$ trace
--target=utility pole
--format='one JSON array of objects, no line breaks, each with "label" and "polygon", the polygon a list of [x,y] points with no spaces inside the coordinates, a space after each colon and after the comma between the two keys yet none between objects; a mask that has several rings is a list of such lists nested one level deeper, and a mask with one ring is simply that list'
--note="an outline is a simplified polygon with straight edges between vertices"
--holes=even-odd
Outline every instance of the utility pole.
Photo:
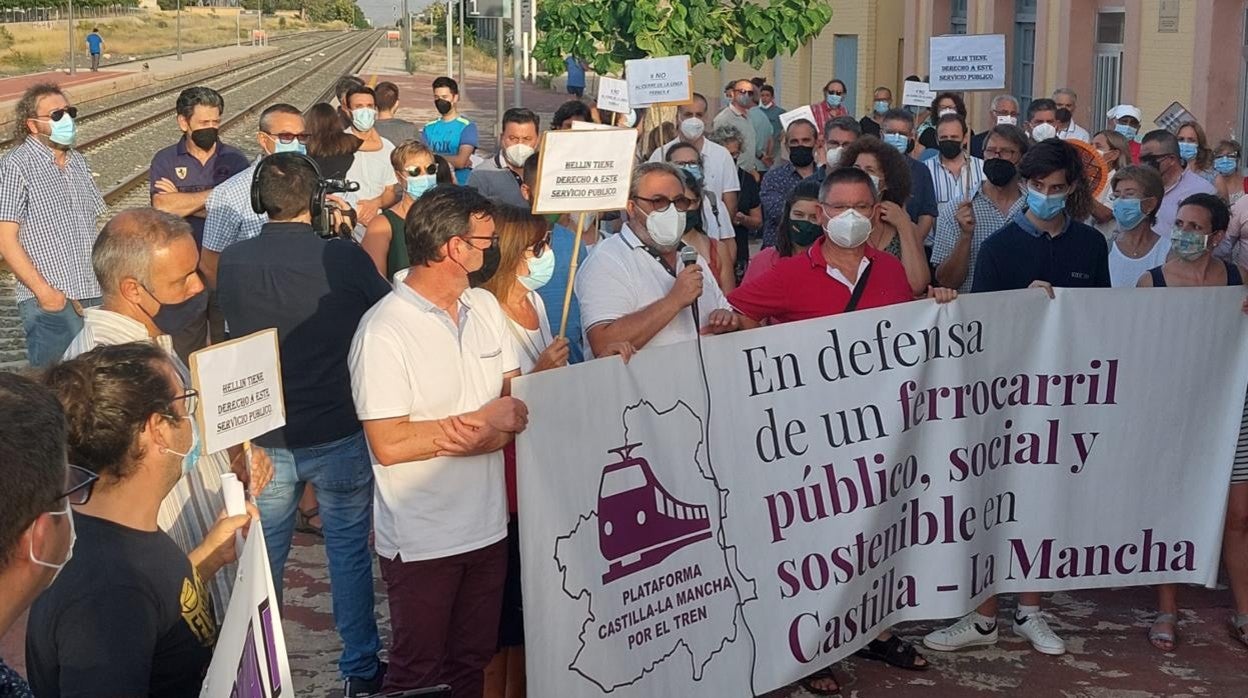
[{"label": "utility pole", "polygon": [[236,4],[236,46],[241,46],[241,18],[242,10],[241,1]]},{"label": "utility pole", "polygon": [[181,62],[182,58],[181,33],[180,29],[181,25],[182,9],[182,5],[181,0],[178,0],[177,5],[177,10],[175,26],[176,40],[177,60]]},{"label": "utility pole", "polygon": [[503,117],[505,93],[504,84],[505,20],[502,16],[497,21],[497,50],[496,73],[496,120],[494,128],[495,139],[501,138],[501,129]]},{"label": "utility pole", "polygon": [[68,0],[68,31],[69,53],[69,70],[70,74],[76,74],[76,46],[73,15],[73,0]]},{"label": "utility pole", "polygon": [[405,48],[404,63],[405,70],[410,74],[412,72],[411,57],[411,15],[408,9],[408,0],[403,0],[402,4],[403,16],[403,44]]},{"label": "utility pole", "polygon": [[512,55],[513,77],[513,107],[520,107],[522,103],[521,79],[522,67],[521,47],[523,42],[522,27],[522,17],[521,0],[513,0],[512,7]]},{"label": "utility pole", "polygon": [[466,0],[459,0],[459,48],[458,83],[462,91],[464,88],[464,44],[466,43],[465,22],[465,14],[466,10],[465,6]]},{"label": "utility pole", "polygon": [[453,73],[453,47],[452,43],[453,25],[453,12],[450,0],[448,0],[446,14],[445,40],[446,48],[446,74],[449,78]]}]

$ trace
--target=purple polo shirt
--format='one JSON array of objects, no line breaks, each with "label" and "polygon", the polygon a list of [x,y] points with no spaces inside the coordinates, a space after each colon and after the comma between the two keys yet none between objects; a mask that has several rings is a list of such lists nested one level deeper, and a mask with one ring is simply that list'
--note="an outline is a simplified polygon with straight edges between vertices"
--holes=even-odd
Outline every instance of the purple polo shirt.
[{"label": "purple polo shirt", "polygon": [[[199,192],[212,189],[226,181],[235,174],[248,168],[251,163],[240,150],[224,143],[218,142],[212,155],[204,164],[187,152],[185,136],[176,143],[157,152],[152,159],[149,174],[149,193],[153,197],[158,193],[154,183],[161,179],[167,179],[174,183],[179,192]],[[191,225],[197,245],[202,245],[203,230],[205,219],[201,216],[188,216],[184,219]]]},{"label": "purple polo shirt", "polygon": [[1165,190],[1164,195],[1157,212],[1153,230],[1161,237],[1163,242],[1169,241],[1173,230],[1178,209],[1182,201],[1191,195],[1199,193],[1216,194],[1214,186],[1206,180],[1188,170],[1184,170],[1183,174],[1174,186]]}]

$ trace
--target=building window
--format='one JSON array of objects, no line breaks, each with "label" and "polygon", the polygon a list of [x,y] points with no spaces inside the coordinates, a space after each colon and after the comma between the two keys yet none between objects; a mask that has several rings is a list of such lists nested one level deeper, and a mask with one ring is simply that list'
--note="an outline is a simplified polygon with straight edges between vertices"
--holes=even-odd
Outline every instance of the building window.
[{"label": "building window", "polygon": [[1092,127],[1096,130],[1103,128],[1107,121],[1106,112],[1119,104],[1121,97],[1121,90],[1124,42],[1125,38],[1125,12],[1121,11],[1098,12],[1096,28],[1096,43],[1094,49],[1094,61]]},{"label": "building window", "polygon": [[967,0],[951,0],[950,27],[950,34],[961,35],[967,34]]},{"label": "building window", "polygon": [[1036,26],[1037,0],[1015,0],[1013,80],[1012,93],[1018,97],[1020,111],[1025,112],[1032,98],[1034,77]]}]

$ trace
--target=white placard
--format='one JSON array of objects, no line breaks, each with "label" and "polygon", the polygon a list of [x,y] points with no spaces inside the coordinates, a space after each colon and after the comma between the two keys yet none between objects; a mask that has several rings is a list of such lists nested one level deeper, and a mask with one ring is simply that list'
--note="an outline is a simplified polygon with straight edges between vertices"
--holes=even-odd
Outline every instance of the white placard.
[{"label": "white placard", "polygon": [[190,358],[192,381],[200,399],[198,418],[205,452],[212,453],[237,445],[285,425],[285,413],[282,389],[277,330],[268,329],[241,338],[210,346],[193,353]]},{"label": "white placard", "polygon": [[[528,405],[530,419],[516,446],[524,603],[529,695],[565,698],[742,697],[766,694],[843,658],[899,622],[957,618],[993,593],[1042,592],[1169,583],[1216,584],[1227,493],[1248,380],[1248,352],[1207,352],[1205,346],[1244,346],[1248,336],[1241,288],[1057,289],[1053,300],[1037,289],[966,295],[945,306],[923,300],[642,350],[627,363],[607,358],[515,379],[514,394]],[[1151,342],[1157,336],[1200,337],[1202,342]],[[1202,415],[1176,424],[1176,413]],[[1172,407],[1157,410],[1158,395]]]},{"label": "white placard", "polygon": [[692,98],[690,62],[688,55],[667,57],[627,60],[625,66],[629,103],[634,108],[662,104],[667,105],[688,103]]},{"label": "white placard", "polygon": [[533,201],[533,213],[538,214],[623,210],[628,200],[628,191],[634,164],[637,133],[635,129],[610,128],[602,130],[576,130],[550,131],[544,135],[539,155],[538,188]]},{"label": "white placard", "polygon": [[598,109],[619,113],[627,113],[631,111],[629,99],[629,88],[626,80],[605,76],[601,76],[598,83],[597,104]]},{"label": "white placard", "polygon": [[903,88],[903,96],[902,105],[926,108],[930,106],[937,93],[930,88],[928,82],[914,81],[905,81]]},{"label": "white placard", "polygon": [[201,689],[201,698],[275,698],[295,695],[281,620],[280,607],[272,580],[269,562],[260,521],[253,519],[239,559],[238,572],[210,665]]},{"label": "white placard", "polygon": [[822,131],[823,125],[817,123],[812,109],[810,105],[803,105],[803,106],[783,112],[779,117],[782,127],[786,131],[791,123],[798,120],[804,120],[808,121],[815,126],[817,132]]},{"label": "white placard", "polygon": [[586,131],[619,130],[619,128],[608,124],[601,124],[592,122],[572,121],[568,123],[570,130],[577,131]]},{"label": "white placard", "polygon": [[931,37],[930,42],[929,64],[930,68],[929,88],[935,91],[964,91],[1004,89],[1007,70],[1004,34],[988,34],[983,35],[950,35]]}]

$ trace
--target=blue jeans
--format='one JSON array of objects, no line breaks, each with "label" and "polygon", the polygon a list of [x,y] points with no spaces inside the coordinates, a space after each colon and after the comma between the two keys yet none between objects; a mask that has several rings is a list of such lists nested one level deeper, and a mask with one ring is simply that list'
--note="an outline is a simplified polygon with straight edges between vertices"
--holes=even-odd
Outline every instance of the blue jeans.
[{"label": "blue jeans", "polygon": [[[49,313],[40,308],[36,299],[30,298],[19,303],[18,307],[23,326],[28,361],[31,367],[38,368],[47,367],[59,361],[66,350],[83,327],[83,320],[75,309],[72,301],[67,299],[65,307],[60,311]],[[99,306],[101,298],[81,299],[78,303],[84,307]]]},{"label": "blue jeans", "polygon": [[378,657],[381,645],[374,613],[374,591],[369,536],[371,530],[374,480],[371,460],[364,435],[361,431],[342,439],[309,447],[289,449],[266,448],[274,467],[274,478],[255,500],[261,516],[275,589],[280,601],[283,589],[283,573],[290,549],[297,508],[306,484],[314,485],[322,522],[330,577],[333,615],[343,646],[338,668],[344,677],[372,678],[379,668]]}]

